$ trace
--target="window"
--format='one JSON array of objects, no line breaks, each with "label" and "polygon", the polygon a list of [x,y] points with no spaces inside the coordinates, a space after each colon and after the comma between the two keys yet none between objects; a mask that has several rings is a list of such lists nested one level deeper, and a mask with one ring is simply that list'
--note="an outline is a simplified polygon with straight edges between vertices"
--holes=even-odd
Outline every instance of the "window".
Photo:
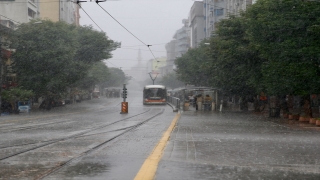
[{"label": "window", "polygon": [[28,9],[28,16],[34,18],[36,13],[32,10],[29,8]]},{"label": "window", "polygon": [[220,16],[223,15],[224,11],[223,13],[223,9],[216,9],[215,8],[214,13],[216,16]]}]

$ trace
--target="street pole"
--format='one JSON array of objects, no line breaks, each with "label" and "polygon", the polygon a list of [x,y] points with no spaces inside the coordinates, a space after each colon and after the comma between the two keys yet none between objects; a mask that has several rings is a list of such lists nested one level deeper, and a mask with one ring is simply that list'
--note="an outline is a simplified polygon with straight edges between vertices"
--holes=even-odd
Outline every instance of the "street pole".
[{"label": "street pole", "polygon": [[1,110],[2,104],[2,95],[1,97],[2,89],[2,38],[0,33],[0,117],[2,113],[2,108]]}]

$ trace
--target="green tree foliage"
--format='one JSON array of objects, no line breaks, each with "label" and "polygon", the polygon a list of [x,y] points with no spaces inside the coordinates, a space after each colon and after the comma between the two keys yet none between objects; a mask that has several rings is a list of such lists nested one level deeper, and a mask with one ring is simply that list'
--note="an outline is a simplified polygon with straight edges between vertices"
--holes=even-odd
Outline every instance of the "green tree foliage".
[{"label": "green tree foliage", "polygon": [[261,72],[260,68],[261,64],[261,60],[259,57],[259,53],[251,47],[249,42],[245,35],[246,27],[246,20],[241,17],[230,16],[230,18],[221,21],[216,32],[216,36],[213,36],[210,41],[211,63],[212,71],[210,72],[213,78],[211,86],[218,87],[222,89],[227,93],[241,95],[247,95],[255,93],[256,89],[255,88],[259,87],[259,77],[261,77]]},{"label": "green tree foliage", "polygon": [[184,85],[184,83],[178,80],[176,76],[176,73],[174,72],[170,73],[169,73],[162,77],[161,82],[161,83],[167,87],[171,88],[172,89],[178,88],[179,87],[183,87]]},{"label": "green tree foliage", "polygon": [[260,0],[248,9],[244,16],[248,21],[247,35],[254,48],[260,52],[260,57],[267,59],[262,65],[262,82],[266,88],[268,93],[276,95],[290,93],[298,95],[302,95],[312,93],[318,93],[320,89],[318,85],[320,81],[319,70],[320,55],[320,50],[319,46],[320,40],[319,32],[320,28],[320,3],[316,2],[297,0]]},{"label": "green tree foliage", "polygon": [[110,77],[111,73],[110,75],[109,68],[102,62],[96,62],[89,70],[87,73],[87,75],[78,82],[77,81],[76,86],[82,88],[80,89],[89,90],[93,90],[95,85],[100,85],[102,89],[106,84],[106,83]]},{"label": "green tree foliage", "polygon": [[109,68],[110,76],[107,82],[106,81],[106,86],[109,87],[117,87],[121,86],[126,82],[127,78],[123,71],[121,69],[117,68]]},{"label": "green tree foliage", "polygon": [[14,87],[16,88],[6,89],[8,90],[3,90],[1,93],[2,100],[7,101],[13,103],[14,101],[21,100],[27,100],[33,97],[34,95],[34,93],[33,92],[29,90],[25,90],[21,88],[18,88]]},{"label": "green tree foliage", "polygon": [[209,54],[209,47],[202,42],[198,48],[190,49],[184,54],[180,57],[175,60],[175,63],[177,67],[176,75],[179,80],[189,84],[193,84],[197,86],[208,86],[209,84],[210,71],[210,67],[208,66],[211,60]]},{"label": "green tree foliage", "polygon": [[242,12],[239,16],[231,16],[227,19],[220,21],[215,32],[215,36],[210,37],[210,49],[204,47],[203,43],[198,47],[190,50],[181,57],[176,60],[177,69],[177,75],[180,80],[197,85],[208,86],[220,88],[231,94],[242,95],[246,95],[256,93],[263,91],[270,95],[294,94],[299,95],[304,95],[312,93],[319,93],[320,89],[318,85],[320,82],[320,50],[319,46],[320,42],[320,3],[314,1],[292,0],[259,0],[257,3],[248,8],[246,12]]},{"label": "green tree foliage", "polygon": [[88,71],[94,63],[110,57],[110,51],[114,50],[119,45],[108,39],[104,33],[93,30],[92,27],[78,27],[61,22],[54,22],[42,20],[42,24],[35,24],[34,21],[20,25],[15,34],[16,39],[15,43],[16,53],[14,53],[15,69],[17,73],[18,81],[19,85],[29,90],[33,90],[37,96],[52,94],[57,94],[63,92],[68,87],[82,78],[86,76]]}]

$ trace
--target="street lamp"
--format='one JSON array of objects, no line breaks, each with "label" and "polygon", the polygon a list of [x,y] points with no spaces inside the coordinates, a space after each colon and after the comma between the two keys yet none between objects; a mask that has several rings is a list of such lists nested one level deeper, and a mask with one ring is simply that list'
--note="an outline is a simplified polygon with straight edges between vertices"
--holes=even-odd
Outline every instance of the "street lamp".
[{"label": "street lamp", "polygon": [[159,73],[156,73],[156,76],[153,78],[151,74],[155,74],[151,72],[148,73],[150,77],[153,82],[153,86],[154,85],[154,81],[155,81]]}]

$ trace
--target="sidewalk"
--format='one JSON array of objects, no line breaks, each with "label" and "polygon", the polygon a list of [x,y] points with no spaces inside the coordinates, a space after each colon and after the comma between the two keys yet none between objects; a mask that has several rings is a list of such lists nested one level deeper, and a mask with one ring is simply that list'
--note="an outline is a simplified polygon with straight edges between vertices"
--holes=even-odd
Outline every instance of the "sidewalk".
[{"label": "sidewalk", "polygon": [[[314,124],[310,124],[308,121],[306,122],[301,121],[297,120],[289,120],[288,118],[284,118],[281,113],[280,116],[281,117],[270,117],[269,114],[269,108],[267,107],[261,112],[255,112],[254,110],[253,103],[249,103],[248,110],[246,111],[241,111],[240,109],[240,105],[238,104],[233,104],[229,103],[228,106],[229,107],[224,107],[222,108],[222,112],[220,112],[220,108],[219,110],[218,106],[216,111],[208,111],[200,110],[200,112],[203,111],[207,113],[209,112],[216,113],[238,113],[250,115],[250,114],[258,116],[264,119],[264,121],[268,121],[279,124],[280,125],[285,125],[292,128],[304,128],[311,129],[320,130],[320,126],[318,126]],[[188,111],[184,111],[186,112],[191,111],[196,111],[194,107],[190,106]]]},{"label": "sidewalk", "polygon": [[293,127],[282,118],[268,118],[268,113],[255,113],[252,111],[243,112],[226,109],[222,112],[206,111],[196,111],[191,106],[189,111],[182,111],[181,116],[174,130],[171,134],[170,139],[158,167],[155,180],[171,180],[181,179],[185,180],[204,179],[229,179],[234,180],[239,179],[243,180],[252,179],[283,179],[288,180],[311,179],[319,179],[320,175],[320,157],[318,153],[320,146],[320,131],[313,131],[294,125]]}]

